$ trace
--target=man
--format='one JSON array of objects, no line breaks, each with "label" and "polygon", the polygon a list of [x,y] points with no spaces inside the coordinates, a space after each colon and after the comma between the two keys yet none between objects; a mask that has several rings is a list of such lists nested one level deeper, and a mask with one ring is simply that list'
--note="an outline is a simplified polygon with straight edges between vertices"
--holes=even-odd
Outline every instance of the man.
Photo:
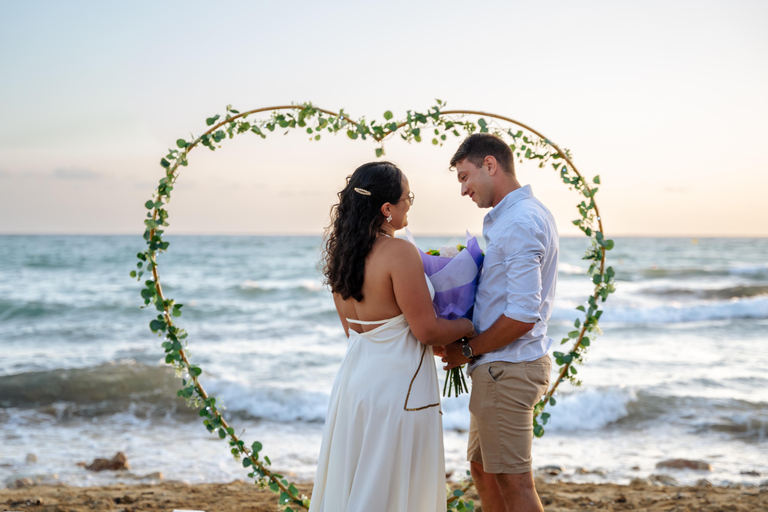
[{"label": "man", "polygon": [[478,335],[467,342],[457,342],[447,346],[443,359],[448,369],[468,363],[468,372],[473,382],[469,407],[471,415],[468,450],[471,472],[481,499],[484,512],[516,512],[543,511],[533,482],[531,452],[533,433],[532,418],[533,408],[548,388],[551,364],[548,352],[553,340],[547,336],[547,324],[553,305],[557,275],[559,239],[553,216],[547,208],[533,196],[531,186],[522,187],[515,176],[513,155],[509,146],[500,138],[489,134],[473,134],[463,141],[449,164],[456,169],[462,195],[468,196],[481,208],[493,208],[484,219],[483,233],[487,247],[475,303],[473,322]]}]

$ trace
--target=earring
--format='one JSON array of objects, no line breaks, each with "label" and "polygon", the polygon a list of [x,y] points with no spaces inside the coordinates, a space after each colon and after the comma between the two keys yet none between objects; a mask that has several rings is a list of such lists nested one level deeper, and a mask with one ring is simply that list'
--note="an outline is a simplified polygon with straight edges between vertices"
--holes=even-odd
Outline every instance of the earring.
[{"label": "earring", "polygon": [[391,222],[392,218],[391,214],[387,217],[386,221],[387,219],[387,222]]}]

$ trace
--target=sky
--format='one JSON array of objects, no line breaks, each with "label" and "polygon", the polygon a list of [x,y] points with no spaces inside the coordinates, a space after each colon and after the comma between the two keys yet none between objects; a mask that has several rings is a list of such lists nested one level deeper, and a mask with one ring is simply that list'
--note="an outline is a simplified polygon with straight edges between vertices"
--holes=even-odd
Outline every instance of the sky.
[{"label": "sky", "polygon": [[[439,2],[360,1],[292,2],[3,2],[0,28],[0,234],[141,234],[144,208],[164,170],[157,164],[176,140],[204,132],[206,118],[223,112],[228,103],[241,110],[310,101],[323,108],[377,120],[389,109],[401,120],[408,110],[426,111],[438,97],[450,108],[492,112],[525,122],[571,152],[577,168],[587,177],[602,177],[597,199],[607,236],[768,236],[768,160],[764,151],[768,130],[768,3],[761,1],[657,1]],[[169,234],[321,234],[344,178],[361,164],[375,159],[375,144],[338,136],[311,143],[303,133],[275,134],[265,140],[245,135],[224,142],[221,150],[196,149],[181,174],[170,204]],[[460,188],[447,164],[461,139],[450,140],[442,147],[393,140],[385,142],[386,158],[401,166],[417,199],[408,217],[415,234],[480,234],[485,213],[458,192]],[[578,234],[572,224],[580,197],[560,182],[555,171],[522,165],[517,174],[552,211],[563,236]]]}]

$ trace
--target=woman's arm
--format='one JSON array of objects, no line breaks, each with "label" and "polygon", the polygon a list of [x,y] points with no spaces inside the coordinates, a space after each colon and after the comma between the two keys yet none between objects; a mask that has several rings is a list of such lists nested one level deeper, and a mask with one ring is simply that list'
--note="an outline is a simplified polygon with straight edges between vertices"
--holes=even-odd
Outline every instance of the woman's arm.
[{"label": "woman's arm", "polygon": [[398,306],[404,314],[413,333],[418,340],[427,345],[446,345],[474,332],[474,328],[471,321],[467,319],[447,320],[438,318],[435,313],[426,280],[421,259],[417,249],[410,243],[404,241],[396,251],[392,251],[389,265],[395,298]]},{"label": "woman's arm", "polygon": [[346,335],[349,339],[349,325],[343,312],[343,306],[344,302],[340,295],[336,293],[333,293],[333,297],[335,306],[338,314]]}]

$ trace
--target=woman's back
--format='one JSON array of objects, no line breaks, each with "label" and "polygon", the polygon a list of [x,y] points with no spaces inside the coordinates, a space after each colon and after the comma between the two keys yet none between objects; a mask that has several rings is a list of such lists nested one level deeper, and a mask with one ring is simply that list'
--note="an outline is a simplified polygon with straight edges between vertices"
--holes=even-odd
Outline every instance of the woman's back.
[{"label": "woman's back", "polygon": [[[341,316],[354,320],[369,321],[387,320],[403,313],[398,303],[393,284],[392,273],[398,270],[395,265],[404,263],[397,253],[414,249],[410,243],[403,240],[391,238],[387,236],[380,236],[366,259],[364,278],[362,289],[363,301],[358,301],[353,298],[344,301],[337,297],[337,307]],[[350,324],[348,327],[358,332],[364,332],[374,329],[377,325],[368,325]]]}]

